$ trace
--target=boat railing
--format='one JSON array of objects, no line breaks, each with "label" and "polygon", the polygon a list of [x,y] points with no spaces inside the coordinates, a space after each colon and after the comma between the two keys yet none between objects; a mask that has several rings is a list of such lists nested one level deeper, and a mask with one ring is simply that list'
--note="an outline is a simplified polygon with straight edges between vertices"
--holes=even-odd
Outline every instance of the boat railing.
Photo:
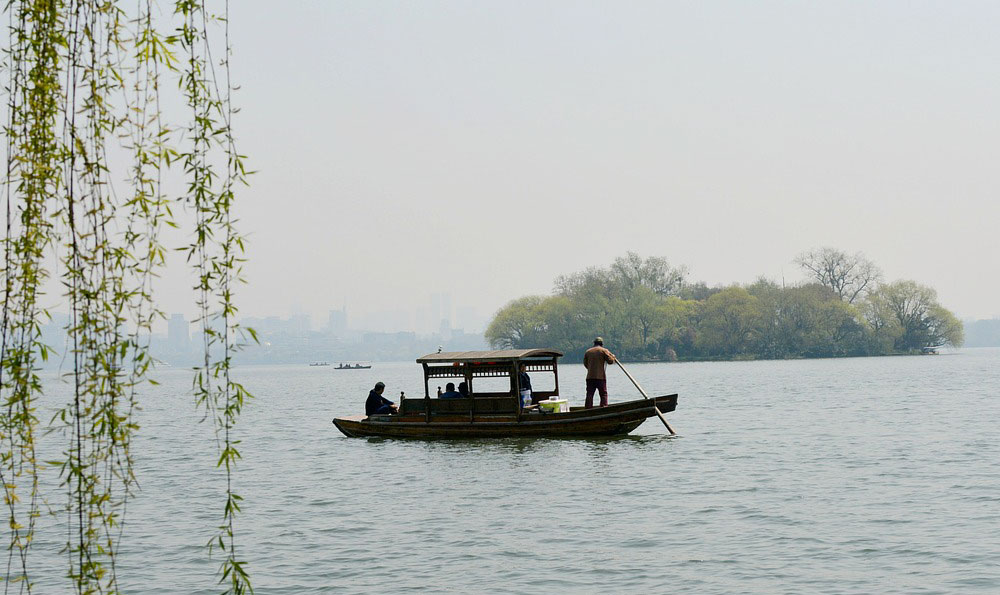
[{"label": "boat railing", "polygon": [[467,398],[442,399],[436,398],[426,399],[422,398],[406,399],[402,401],[400,415],[426,415],[428,405],[432,415],[439,414],[467,414],[474,405],[475,414],[508,413],[517,412],[517,401],[508,395],[500,396],[477,396],[473,399]]},{"label": "boat railing", "polygon": [[[475,378],[494,377],[505,377],[509,376],[511,372],[511,368],[510,364],[478,364],[469,368],[471,376]],[[466,371],[466,367],[457,365],[439,366],[427,366],[426,378],[459,378],[464,376]]]},{"label": "boat railing", "polygon": [[[459,378],[464,376],[467,370],[473,378],[494,377],[509,377],[512,371],[511,362],[501,363],[474,363],[467,366],[456,363],[448,365],[426,365],[426,378]],[[555,364],[551,362],[534,362],[527,361],[521,362],[528,372],[555,372]]]}]

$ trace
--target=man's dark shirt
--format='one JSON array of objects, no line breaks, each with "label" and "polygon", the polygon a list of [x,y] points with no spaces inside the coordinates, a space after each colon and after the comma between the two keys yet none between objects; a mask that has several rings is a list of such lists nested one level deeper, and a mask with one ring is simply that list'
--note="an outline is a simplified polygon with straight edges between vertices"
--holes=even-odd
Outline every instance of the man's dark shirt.
[{"label": "man's dark shirt", "polygon": [[379,394],[375,390],[371,390],[366,401],[366,415],[373,415],[378,409],[384,405],[392,405],[393,403]]},{"label": "man's dark shirt", "polygon": [[531,383],[529,375],[525,372],[519,372],[519,382],[520,390],[532,390]]},{"label": "man's dark shirt", "polygon": [[447,391],[440,395],[440,398],[444,399],[455,398],[464,398],[464,395],[457,391]]}]

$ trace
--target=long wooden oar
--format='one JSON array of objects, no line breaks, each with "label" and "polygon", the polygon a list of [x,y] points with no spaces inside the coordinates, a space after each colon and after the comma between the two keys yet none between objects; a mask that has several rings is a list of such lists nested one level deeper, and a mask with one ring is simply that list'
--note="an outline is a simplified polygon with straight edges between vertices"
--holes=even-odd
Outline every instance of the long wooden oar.
[{"label": "long wooden oar", "polygon": [[659,418],[671,435],[676,435],[676,433],[667,421],[663,413],[658,408],[654,399],[651,399],[649,396],[616,357],[616,362],[621,369],[645,398],[652,401],[653,407]]}]

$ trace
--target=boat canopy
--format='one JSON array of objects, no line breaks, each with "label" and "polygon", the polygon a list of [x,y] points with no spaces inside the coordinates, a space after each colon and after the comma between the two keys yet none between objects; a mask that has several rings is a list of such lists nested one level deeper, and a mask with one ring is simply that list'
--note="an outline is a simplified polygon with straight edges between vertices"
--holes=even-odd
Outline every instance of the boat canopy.
[{"label": "boat canopy", "polygon": [[[552,373],[554,377],[554,388],[549,391],[541,390],[532,392],[532,399],[558,396],[558,380],[557,361],[564,353],[551,349],[539,348],[532,349],[450,352],[432,353],[419,358],[415,361],[422,365],[425,382],[425,398],[430,399],[430,380],[436,378],[458,378],[464,380],[467,398],[510,398],[514,404],[510,410],[520,410],[520,377],[518,372],[523,368],[526,372],[545,372]],[[508,390],[477,391],[473,384],[474,379],[484,378],[509,378],[510,384]]]},{"label": "boat canopy", "polygon": [[471,351],[459,352],[444,352],[428,354],[417,359],[417,363],[429,364],[452,363],[470,363],[509,362],[527,360],[539,358],[549,359],[563,357],[563,353],[549,349],[521,349],[516,350]]}]

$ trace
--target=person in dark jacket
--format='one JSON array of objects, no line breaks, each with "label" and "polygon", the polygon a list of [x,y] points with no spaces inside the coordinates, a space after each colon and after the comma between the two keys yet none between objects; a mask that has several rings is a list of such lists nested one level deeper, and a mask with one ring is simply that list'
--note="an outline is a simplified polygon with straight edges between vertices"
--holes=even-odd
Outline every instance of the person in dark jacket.
[{"label": "person in dark jacket", "polygon": [[519,371],[519,381],[518,379],[522,407],[526,407],[532,405],[532,390],[530,378],[526,371],[526,364],[521,363]]},{"label": "person in dark jacket", "polygon": [[442,393],[439,398],[445,399],[452,398],[463,398],[463,396],[460,392],[456,391],[454,383],[450,382],[446,384],[446,392]]},{"label": "person in dark jacket", "polygon": [[371,390],[366,401],[366,415],[370,416],[374,414],[390,414],[398,412],[397,406],[392,402],[382,396],[385,386],[383,382],[377,382],[373,390]]}]

